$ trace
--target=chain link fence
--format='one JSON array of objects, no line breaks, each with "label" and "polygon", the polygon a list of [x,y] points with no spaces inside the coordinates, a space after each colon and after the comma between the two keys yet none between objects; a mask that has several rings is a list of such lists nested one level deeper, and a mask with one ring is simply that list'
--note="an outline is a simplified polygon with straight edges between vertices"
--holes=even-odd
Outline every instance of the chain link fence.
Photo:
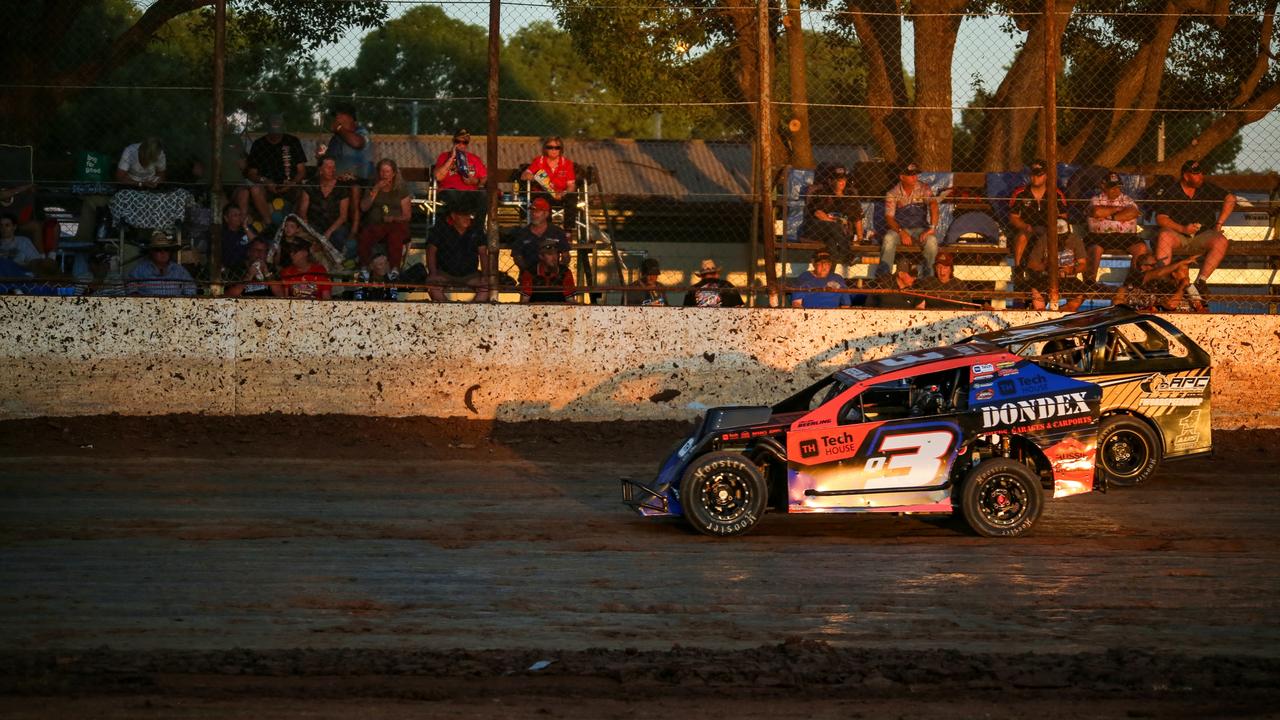
[{"label": "chain link fence", "polygon": [[[1052,17],[1041,3],[889,2],[687,3],[630,0],[515,3],[348,0],[231,0],[226,17],[225,53],[217,52],[215,5],[103,0],[85,3],[24,3],[5,10],[13,23],[43,31],[21,34],[6,48],[0,176],[15,235],[30,238],[29,249],[6,235],[0,292],[137,293],[179,274],[154,263],[156,253],[185,269],[197,293],[410,300],[484,299],[651,304],[775,304],[805,307],[1092,307],[1118,302],[1167,311],[1275,312],[1280,278],[1275,206],[1280,127],[1275,3],[1059,2]],[[223,114],[214,122],[215,65],[224,61]],[[490,117],[496,122],[496,153],[489,146]],[[1046,82],[1057,89],[1046,113]]]}]

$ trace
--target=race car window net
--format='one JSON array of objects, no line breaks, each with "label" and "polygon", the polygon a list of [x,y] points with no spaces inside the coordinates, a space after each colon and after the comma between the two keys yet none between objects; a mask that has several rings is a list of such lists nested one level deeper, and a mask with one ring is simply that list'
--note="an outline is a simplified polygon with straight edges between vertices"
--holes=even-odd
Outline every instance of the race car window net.
[{"label": "race car window net", "polygon": [[1039,364],[1070,373],[1088,372],[1092,364],[1092,331],[1085,331],[1069,335],[1060,336],[1043,341],[1034,340],[1019,348],[1018,354]]},{"label": "race car window net", "polygon": [[1127,342],[1133,356],[1148,359],[1175,357],[1188,357],[1189,349],[1175,337],[1170,335],[1152,322],[1142,321],[1114,326],[1109,329],[1108,349],[1111,345],[1110,337],[1118,337]]}]

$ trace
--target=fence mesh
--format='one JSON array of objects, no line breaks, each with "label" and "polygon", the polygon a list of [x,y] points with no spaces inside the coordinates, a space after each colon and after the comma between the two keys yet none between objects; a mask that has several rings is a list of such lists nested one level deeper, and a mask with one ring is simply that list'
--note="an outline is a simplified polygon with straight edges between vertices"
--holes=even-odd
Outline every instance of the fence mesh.
[{"label": "fence mesh", "polygon": [[[155,262],[165,250],[203,293],[310,296],[327,283],[332,297],[427,299],[563,300],[600,303],[776,303],[806,307],[1039,307],[1057,297],[1068,309],[1122,302],[1163,310],[1275,313],[1280,286],[1280,245],[1275,238],[1280,88],[1273,3],[1057,2],[1055,66],[1047,62],[1043,3],[791,1],[767,6],[763,50],[756,3],[643,0],[511,2],[497,6],[497,156],[488,156],[490,3],[356,0],[231,0],[227,14],[223,116],[214,120],[214,4],[100,0],[82,3],[23,2],[5,10],[10,23],[32,29],[5,45],[0,163],[6,210],[0,292],[136,292],[177,272]],[[1046,232],[1049,176],[1057,180],[1066,232]],[[498,288],[487,290],[486,223],[499,231]],[[1053,147],[1045,146],[1045,83],[1054,78]],[[319,236],[294,263],[288,240],[295,234]],[[552,206],[546,231],[531,206],[541,194]],[[223,126],[222,163],[213,164],[214,122]],[[473,229],[458,233],[451,210],[467,210]],[[566,232],[554,253],[539,248],[558,226]],[[490,204],[479,166],[499,182]],[[574,163],[574,184],[566,187],[560,156]],[[772,260],[779,284],[768,293],[765,265]],[[761,178],[761,137],[772,163]],[[459,129],[469,130],[470,145],[454,144]],[[376,162],[395,161],[385,181]],[[771,122],[761,133],[761,99]],[[1035,161],[1057,161],[1040,176]]]}]

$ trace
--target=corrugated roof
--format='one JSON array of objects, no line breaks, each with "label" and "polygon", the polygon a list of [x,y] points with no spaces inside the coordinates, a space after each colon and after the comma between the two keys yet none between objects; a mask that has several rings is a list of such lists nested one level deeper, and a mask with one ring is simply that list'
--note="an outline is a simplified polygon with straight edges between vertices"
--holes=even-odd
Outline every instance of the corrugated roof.
[{"label": "corrugated roof", "polygon": [[[595,167],[599,191],[612,195],[660,196],[682,201],[722,201],[745,198],[751,194],[752,146],[746,143],[696,140],[566,140],[565,156],[579,166]],[[451,147],[451,136],[374,135],[377,157],[391,157],[402,167],[431,167],[438,155]],[[541,138],[503,135],[498,143],[498,169],[512,169],[529,162],[541,152]],[[862,146],[830,145],[813,148],[818,161],[837,161],[850,164],[869,158]],[[300,135],[310,157],[314,156],[315,144],[328,140],[328,135]],[[483,158],[485,154],[485,137],[472,135],[471,150]]]}]

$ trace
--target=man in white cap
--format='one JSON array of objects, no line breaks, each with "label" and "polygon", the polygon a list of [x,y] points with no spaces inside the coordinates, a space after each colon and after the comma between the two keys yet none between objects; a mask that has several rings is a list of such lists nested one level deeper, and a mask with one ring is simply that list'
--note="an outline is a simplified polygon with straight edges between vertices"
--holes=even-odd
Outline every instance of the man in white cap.
[{"label": "man in white cap", "polygon": [[701,261],[700,268],[694,273],[701,279],[685,295],[683,305],[687,307],[739,307],[745,304],[741,295],[729,281],[720,278],[720,268],[715,260],[708,258]]}]

